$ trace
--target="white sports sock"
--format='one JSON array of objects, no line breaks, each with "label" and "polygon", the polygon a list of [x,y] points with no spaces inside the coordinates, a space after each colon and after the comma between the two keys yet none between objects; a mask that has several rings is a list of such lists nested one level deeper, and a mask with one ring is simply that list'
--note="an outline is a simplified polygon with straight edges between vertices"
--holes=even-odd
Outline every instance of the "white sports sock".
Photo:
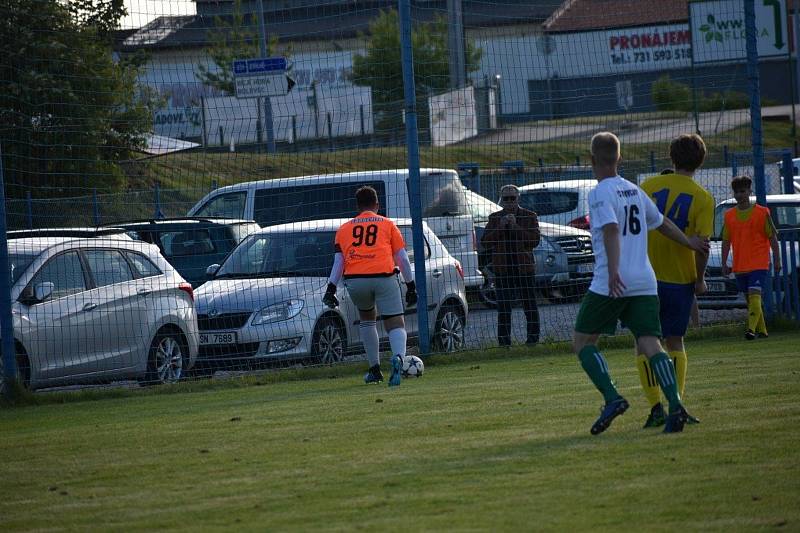
[{"label": "white sports sock", "polygon": [[379,339],[375,321],[365,321],[361,320],[359,324],[359,331],[362,342],[368,358],[369,366],[372,367],[380,364],[379,351]]},{"label": "white sports sock", "polygon": [[401,327],[390,330],[388,334],[389,337],[392,354],[398,354],[402,357],[404,357],[406,353],[407,333],[405,329]]}]

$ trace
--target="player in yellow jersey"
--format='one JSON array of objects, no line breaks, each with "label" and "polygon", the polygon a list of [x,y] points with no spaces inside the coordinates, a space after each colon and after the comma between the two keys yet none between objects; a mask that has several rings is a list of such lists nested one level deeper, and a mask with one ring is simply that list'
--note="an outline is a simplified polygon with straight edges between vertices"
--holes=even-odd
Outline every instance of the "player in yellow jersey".
[{"label": "player in yellow jersey", "polygon": [[[652,230],[648,242],[648,255],[657,277],[661,327],[666,349],[674,363],[680,395],[684,395],[687,370],[687,357],[684,342],[684,337],[691,316],[696,294],[703,294],[706,290],[704,275],[708,256],[684,247]],[[653,200],[661,213],[668,218],[689,237],[698,236],[706,240],[712,233],[715,202],[713,196],[693,179],[694,173],[702,164],[706,155],[706,148],[701,136],[694,134],[683,134],[674,139],[670,146],[670,157],[675,171],[648,178],[641,187]],[[645,356],[640,353],[637,358],[637,365],[643,390],[652,408],[644,427],[657,427],[664,423],[665,415],[660,396],[658,384]],[[698,423],[697,419],[690,416],[688,422]]]}]

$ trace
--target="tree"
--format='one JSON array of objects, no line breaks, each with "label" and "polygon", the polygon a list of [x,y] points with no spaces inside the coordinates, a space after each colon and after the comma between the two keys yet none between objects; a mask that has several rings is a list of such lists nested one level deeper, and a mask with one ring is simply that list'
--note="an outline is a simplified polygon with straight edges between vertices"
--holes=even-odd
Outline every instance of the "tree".
[{"label": "tree", "polygon": [[[370,23],[366,55],[355,55],[353,59],[352,81],[357,85],[371,87],[373,103],[378,121],[377,127],[381,130],[395,130],[402,125],[403,80],[400,45],[399,16],[396,10],[384,11]],[[416,97],[420,102],[429,95],[446,91],[449,87],[449,54],[447,42],[447,20],[443,17],[437,17],[433,22],[418,24],[412,30],[412,50],[414,62]],[[465,51],[466,67],[468,72],[476,71],[483,51],[467,41]],[[425,106],[418,106],[418,113],[426,115]],[[424,117],[420,117],[420,124],[426,124]]]},{"label": "tree", "polygon": [[[260,39],[258,15],[253,13],[246,14],[242,12],[241,0],[235,0],[231,19],[227,20],[219,16],[214,17],[214,30],[208,32],[207,36],[211,44],[206,50],[206,54],[210,57],[217,68],[210,68],[202,63],[198,65],[197,78],[203,83],[228,95],[235,95],[235,89],[233,71],[233,60],[248,58],[257,58],[261,56],[259,40]],[[271,56],[276,47],[278,41],[276,37],[271,37],[267,44],[267,56]]]},{"label": "tree", "polygon": [[133,151],[144,144],[143,134],[151,130],[153,104],[136,85],[137,67],[128,61],[114,61],[110,44],[110,30],[116,26],[125,12],[119,1],[89,0],[67,4],[58,0],[5,0],[0,8],[0,142],[2,146],[5,175],[11,195],[21,195],[25,189],[37,189],[40,195],[54,196],[77,193],[65,189],[75,187],[109,190],[123,185],[124,177],[119,161],[132,158]]}]

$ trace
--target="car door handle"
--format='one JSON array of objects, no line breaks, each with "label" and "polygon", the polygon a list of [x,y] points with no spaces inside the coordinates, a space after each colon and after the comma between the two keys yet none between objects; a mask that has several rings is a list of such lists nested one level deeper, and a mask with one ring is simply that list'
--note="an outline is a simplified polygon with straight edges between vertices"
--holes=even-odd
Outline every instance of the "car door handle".
[{"label": "car door handle", "polygon": [[436,278],[441,277],[442,275],[442,271],[438,269],[436,269],[432,271],[432,276]]},{"label": "car door handle", "polygon": [[98,304],[94,303],[87,303],[83,306],[82,310],[85,311],[90,311],[96,308]]},{"label": "car door handle", "polygon": [[151,290],[142,288],[141,288],[137,290],[137,294],[141,295],[145,295],[150,294]]}]

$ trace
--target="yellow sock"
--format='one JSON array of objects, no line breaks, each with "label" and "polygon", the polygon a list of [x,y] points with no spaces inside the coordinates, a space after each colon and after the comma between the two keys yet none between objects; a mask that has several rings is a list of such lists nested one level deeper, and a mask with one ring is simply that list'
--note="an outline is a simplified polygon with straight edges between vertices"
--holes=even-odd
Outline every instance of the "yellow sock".
[{"label": "yellow sock", "polygon": [[748,329],[755,332],[758,323],[760,319],[763,320],[763,313],[760,294],[753,293],[748,295]]},{"label": "yellow sock", "polygon": [[766,335],[768,334],[765,323],[763,310],[759,316],[759,320],[756,326],[756,332],[765,334]]},{"label": "yellow sock", "polygon": [[685,351],[671,351],[669,354],[673,361],[675,369],[678,388],[681,398],[683,398],[684,394],[686,379],[688,363],[687,355]]},{"label": "yellow sock", "polygon": [[658,403],[660,403],[660,389],[652,370],[645,355],[641,354],[637,356],[636,362],[642,388],[648,401],[652,407]]}]

